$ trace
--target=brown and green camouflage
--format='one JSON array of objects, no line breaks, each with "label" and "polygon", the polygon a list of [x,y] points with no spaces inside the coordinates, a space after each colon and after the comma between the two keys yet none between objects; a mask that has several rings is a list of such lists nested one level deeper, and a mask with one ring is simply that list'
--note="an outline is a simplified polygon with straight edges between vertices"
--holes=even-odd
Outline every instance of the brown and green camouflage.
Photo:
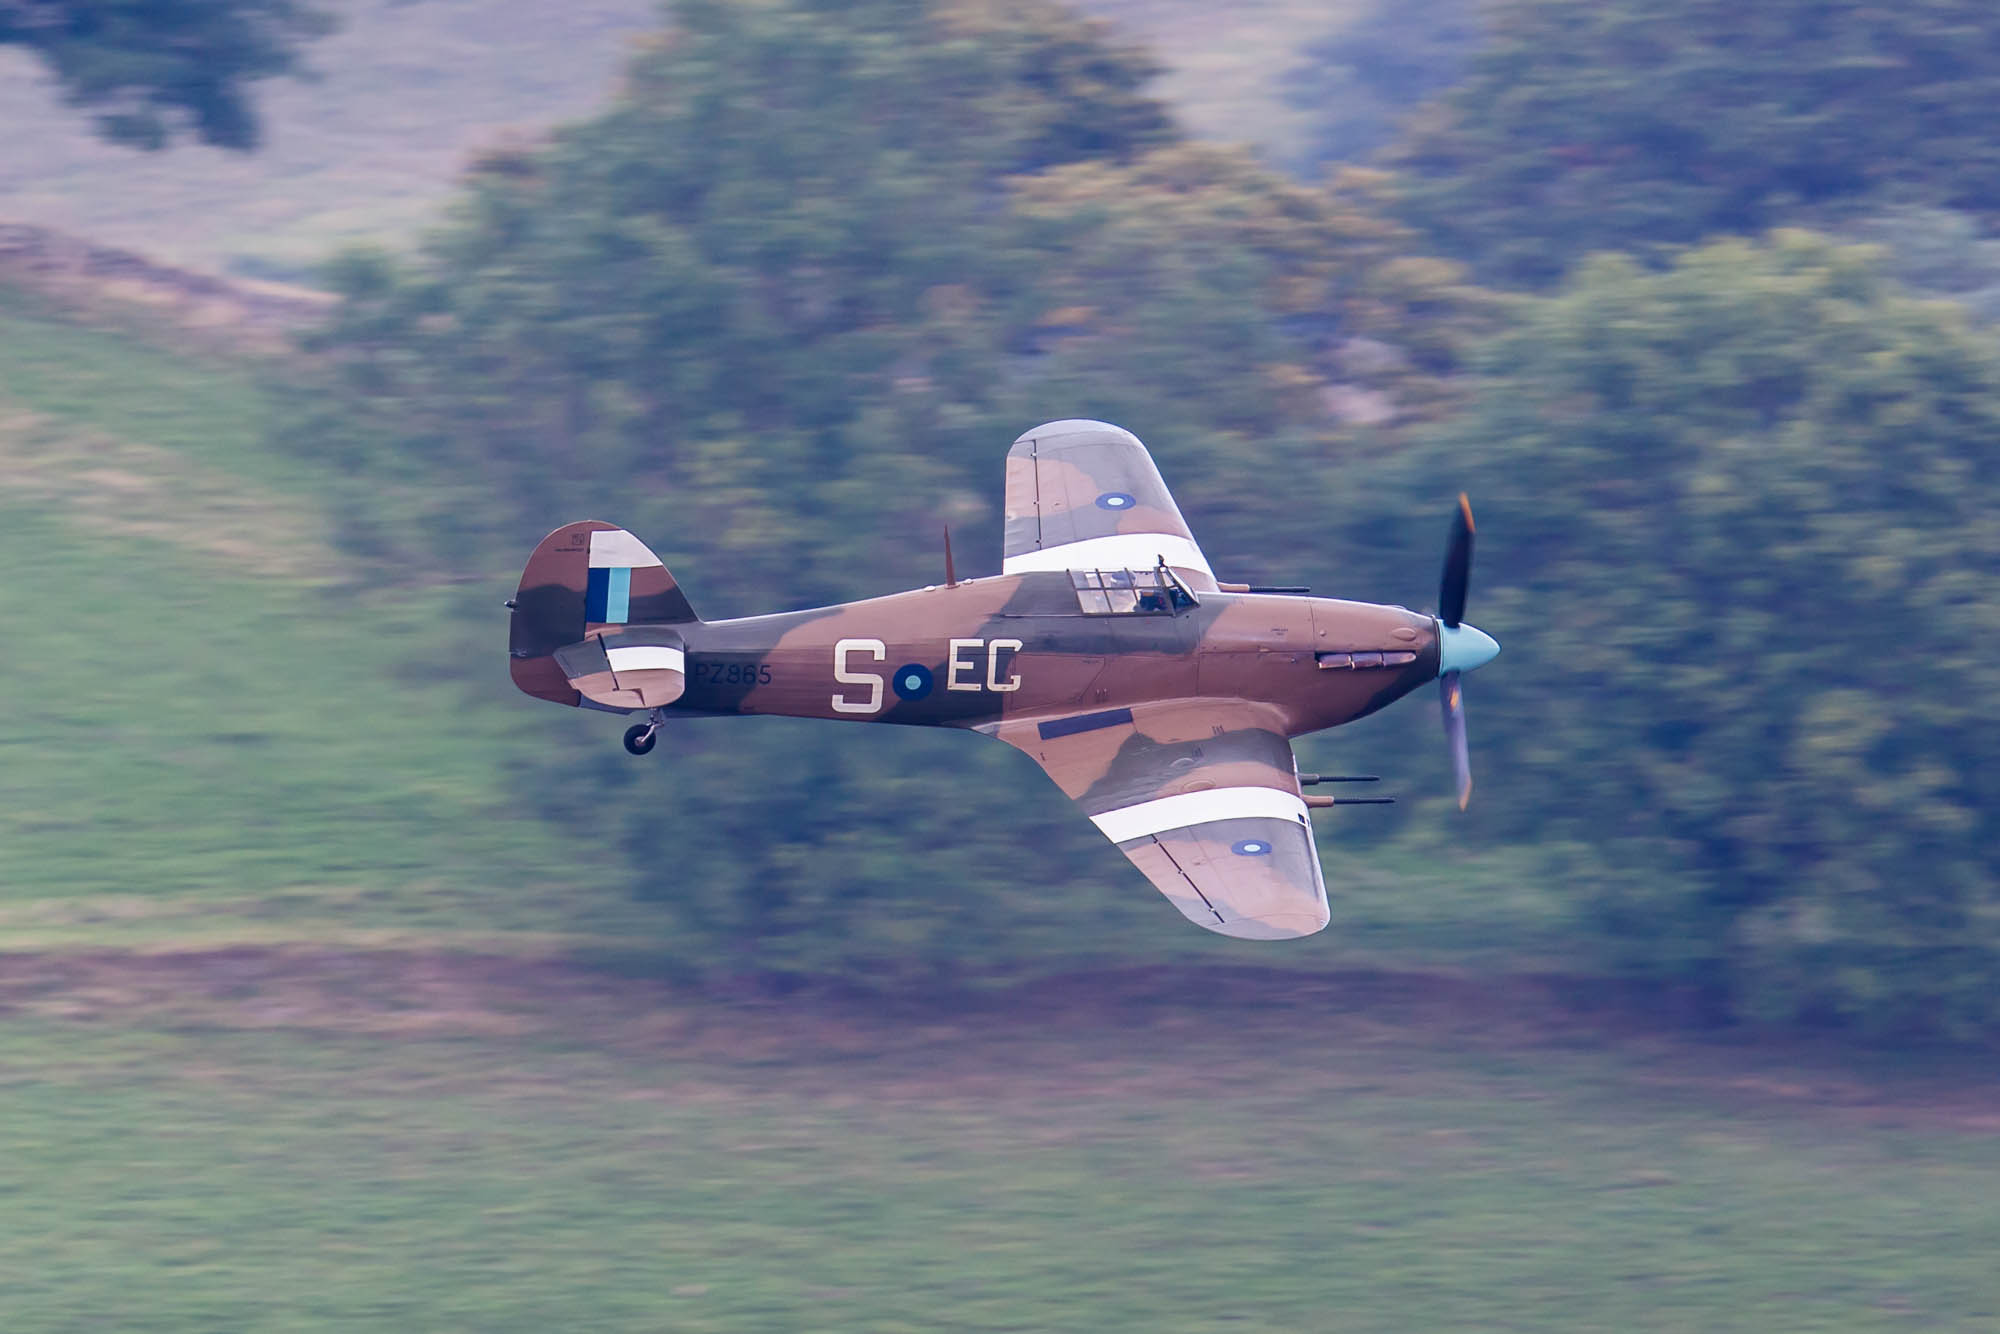
[{"label": "brown and green camouflage", "polygon": [[1027,752],[1192,922],[1232,936],[1273,939],[1314,933],[1329,917],[1307,806],[1288,739],[1361,718],[1440,676],[1440,623],[1403,607],[1253,592],[1217,581],[1144,447],[1128,431],[1097,421],[1059,421],[1023,434],[1008,454],[1003,572],[836,606],[714,622],[700,621],[660,560],[634,536],[601,521],[570,524],[549,535],[531,556],[512,607],[511,673],[523,692],[559,703],[647,713],[652,724],[677,714],[773,715],[978,730]]}]

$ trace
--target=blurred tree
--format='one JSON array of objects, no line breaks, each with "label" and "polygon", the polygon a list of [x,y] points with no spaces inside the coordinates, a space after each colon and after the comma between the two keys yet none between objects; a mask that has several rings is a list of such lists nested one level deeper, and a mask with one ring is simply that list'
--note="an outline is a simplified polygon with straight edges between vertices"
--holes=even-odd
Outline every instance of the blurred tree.
[{"label": "blurred tree", "polygon": [[[1337,462],[1349,451],[1390,449],[1411,424],[1440,416],[1452,405],[1461,350],[1496,314],[1490,297],[1467,284],[1457,266],[1408,256],[1409,232],[1389,219],[1385,179],[1353,170],[1323,189],[1304,186],[1262,166],[1241,150],[1189,143],[1126,163],[1082,162],[1016,182],[1015,208],[1042,256],[1035,291],[1042,313],[1025,335],[1038,354],[1014,415],[1025,424],[1049,403],[1080,402],[1138,432],[1172,468],[1174,484],[1203,505],[1202,539],[1212,559],[1282,562],[1292,550],[1308,567],[1323,557],[1314,503],[1348,485]],[[1292,525],[1271,510],[1272,478],[1281,476],[1297,507]]]},{"label": "blurred tree", "polygon": [[1915,0],[1891,6],[1864,0],[1775,0],[1751,5],[1715,0],[1500,0],[1493,10],[1493,36],[1466,81],[1417,118],[1391,160],[1412,174],[1407,216],[1490,278],[1517,284],[1547,284],[1584,252],[1692,242],[1717,231],[1761,231],[1798,206],[1893,186],[1918,200],[1991,212],[2000,202],[2000,145],[1988,130],[2000,113],[2000,13],[1984,0]]},{"label": "blurred tree", "polygon": [[1991,718],[2000,711],[2000,465],[2000,352],[1949,304],[1908,300],[1873,270],[1872,252],[1782,232],[1764,246],[1734,241],[1690,252],[1661,275],[1603,256],[1482,351],[1472,408],[1395,464],[1346,533],[1358,559],[1416,558],[1406,534],[1441,505],[1437,475],[1464,480],[1481,521],[1472,618],[1507,645],[1501,666],[1473,681],[1471,712],[1481,783],[1474,815],[1484,828],[1540,850],[1548,876],[1588,900],[1613,947],[1630,965],[1698,988],[1721,1009],[1750,1016],[1838,1018],[1880,1028],[1976,1033],[2000,1024],[2000,770],[1991,763]]},{"label": "blurred tree", "polygon": [[936,6],[937,20],[944,31],[1014,52],[1016,79],[999,87],[1000,94],[1013,93],[1016,104],[1006,113],[1019,117],[1020,150],[1012,166],[1015,171],[1033,171],[1064,162],[1101,158],[1125,159],[1142,150],[1176,141],[1180,136],[1165,105],[1145,92],[1145,86],[1165,71],[1163,65],[1141,48],[1113,44],[1107,25],[1083,17],[1054,0],[949,0]]},{"label": "blurred tree", "polygon": [[299,72],[300,45],[332,30],[332,15],[308,0],[0,0],[0,45],[19,45],[35,53],[54,73],[68,103],[96,110],[99,133],[110,141],[148,150],[164,148],[177,133],[190,132],[213,146],[246,151],[257,147],[261,131],[247,94],[250,82]]},{"label": "blurred tree", "polygon": [[1852,210],[1829,210],[1836,213],[1821,230],[1879,247],[1886,270],[1899,281],[1923,293],[1946,296],[1960,304],[1977,323],[1990,325],[2000,321],[2000,240],[1990,237],[1978,216],[1965,211],[1912,205],[1874,208],[1857,214]]},{"label": "blurred tree", "polygon": [[1308,113],[1313,130],[1300,169],[1312,173],[1331,163],[1360,163],[1391,142],[1399,123],[1415,108],[1461,81],[1487,33],[1479,0],[1378,0],[1327,37],[1307,47],[1300,63],[1285,76],[1288,103]]},{"label": "blurred tree", "polygon": [[1035,293],[1060,318],[1043,317],[1068,369],[1113,384],[1130,384],[1173,396],[1162,417],[1198,412],[1244,432],[1269,433],[1288,426],[1316,427],[1328,412],[1318,390],[1342,378],[1343,350],[1352,339],[1373,339],[1398,349],[1373,382],[1397,390],[1400,411],[1415,411],[1441,395],[1482,299],[1451,266],[1412,266],[1404,260],[1411,234],[1388,218],[1384,177],[1355,170],[1325,188],[1306,187],[1266,169],[1241,150],[1189,143],[1126,163],[1092,162],[1068,165],[1016,183],[1015,208],[1047,255]]},{"label": "blurred tree", "polygon": [[[418,579],[441,566],[512,580],[533,541],[563,520],[601,515],[645,535],[710,618],[832,601],[935,580],[940,525],[952,523],[964,571],[997,558],[1003,452],[1019,430],[1055,416],[1108,415],[1146,433],[1215,556],[1320,544],[1313,488],[1334,486],[1325,458],[1356,439],[1328,394],[1373,395],[1375,435],[1433,411],[1475,299],[1453,268],[1398,259],[1401,230],[1377,218],[1379,178],[1354,178],[1338,193],[1304,189],[1232,152],[1166,144],[1167,122],[1138,91],[1153,67],[1052,6],[884,0],[698,3],[678,7],[672,37],[640,55],[613,107],[542,146],[495,151],[478,164],[450,222],[414,261],[354,252],[330,271],[344,303],[314,344],[330,384],[297,393],[287,435],[355,475],[342,501],[349,539]],[[523,803],[578,833],[579,860],[678,907],[688,955],[749,969],[971,958],[1078,948],[1057,926],[1128,914],[1172,936],[1178,921],[1021,756],[971,739],[742,721],[712,744],[706,723],[680,731],[715,781],[674,784],[671,767],[632,764],[603,736],[604,762],[540,751],[523,763]],[[1054,896],[1008,850],[1048,827],[1035,867],[1061,885],[1107,883],[1113,903]],[[565,745],[580,745],[587,720],[566,718]],[[1274,499],[1265,466],[1287,477],[1283,507]]]}]

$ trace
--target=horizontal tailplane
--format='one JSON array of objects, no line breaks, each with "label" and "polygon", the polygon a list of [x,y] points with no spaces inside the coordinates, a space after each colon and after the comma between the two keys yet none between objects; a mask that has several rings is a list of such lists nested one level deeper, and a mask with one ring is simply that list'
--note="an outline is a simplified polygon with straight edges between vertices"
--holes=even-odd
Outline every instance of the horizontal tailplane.
[{"label": "horizontal tailplane", "polygon": [[622,709],[656,707],[680,696],[683,681],[684,649],[678,634],[667,627],[697,621],[689,602],[659,558],[634,535],[603,521],[584,521],[560,527],[541,542],[530,557],[511,605],[509,670],[517,687],[530,696],[576,706],[586,699],[602,707]]}]

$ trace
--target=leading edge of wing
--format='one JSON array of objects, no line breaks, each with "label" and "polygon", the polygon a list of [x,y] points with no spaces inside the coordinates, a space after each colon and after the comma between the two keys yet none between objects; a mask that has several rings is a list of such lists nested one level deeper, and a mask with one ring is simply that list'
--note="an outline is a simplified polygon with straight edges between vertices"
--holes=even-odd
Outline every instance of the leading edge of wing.
[{"label": "leading edge of wing", "polygon": [[1245,702],[1173,701],[1110,711],[1013,720],[981,728],[1033,757],[1094,823],[1191,922],[1221,934],[1254,940],[1313,935],[1330,920],[1323,878],[1290,747],[1274,711]]}]

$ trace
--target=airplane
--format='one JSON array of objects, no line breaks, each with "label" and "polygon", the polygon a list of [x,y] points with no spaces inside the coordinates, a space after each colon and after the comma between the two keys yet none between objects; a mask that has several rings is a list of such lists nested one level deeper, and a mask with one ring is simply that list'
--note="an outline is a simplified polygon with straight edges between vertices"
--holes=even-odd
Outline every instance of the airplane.
[{"label": "airplane", "polygon": [[1078,419],[1049,422],[1020,435],[1007,455],[1002,573],[958,579],[946,535],[946,583],[835,606],[703,622],[661,560],[633,534],[601,520],[565,524],[537,545],[510,602],[510,673],[520,691],[556,703],[645,716],[623,738],[632,755],[651,752],[664,722],[676,715],[766,715],[970,729],[1027,753],[1191,923],[1230,937],[1292,939],[1323,930],[1330,913],[1308,810],[1353,801],[1304,792],[1321,783],[1364,780],[1300,773],[1289,739],[1362,718],[1436,679],[1462,810],[1472,789],[1461,678],[1497,655],[1498,643],[1463,620],[1475,529],[1465,495],[1453,515],[1436,614],[1218,581],[1140,439],[1111,423]]}]

